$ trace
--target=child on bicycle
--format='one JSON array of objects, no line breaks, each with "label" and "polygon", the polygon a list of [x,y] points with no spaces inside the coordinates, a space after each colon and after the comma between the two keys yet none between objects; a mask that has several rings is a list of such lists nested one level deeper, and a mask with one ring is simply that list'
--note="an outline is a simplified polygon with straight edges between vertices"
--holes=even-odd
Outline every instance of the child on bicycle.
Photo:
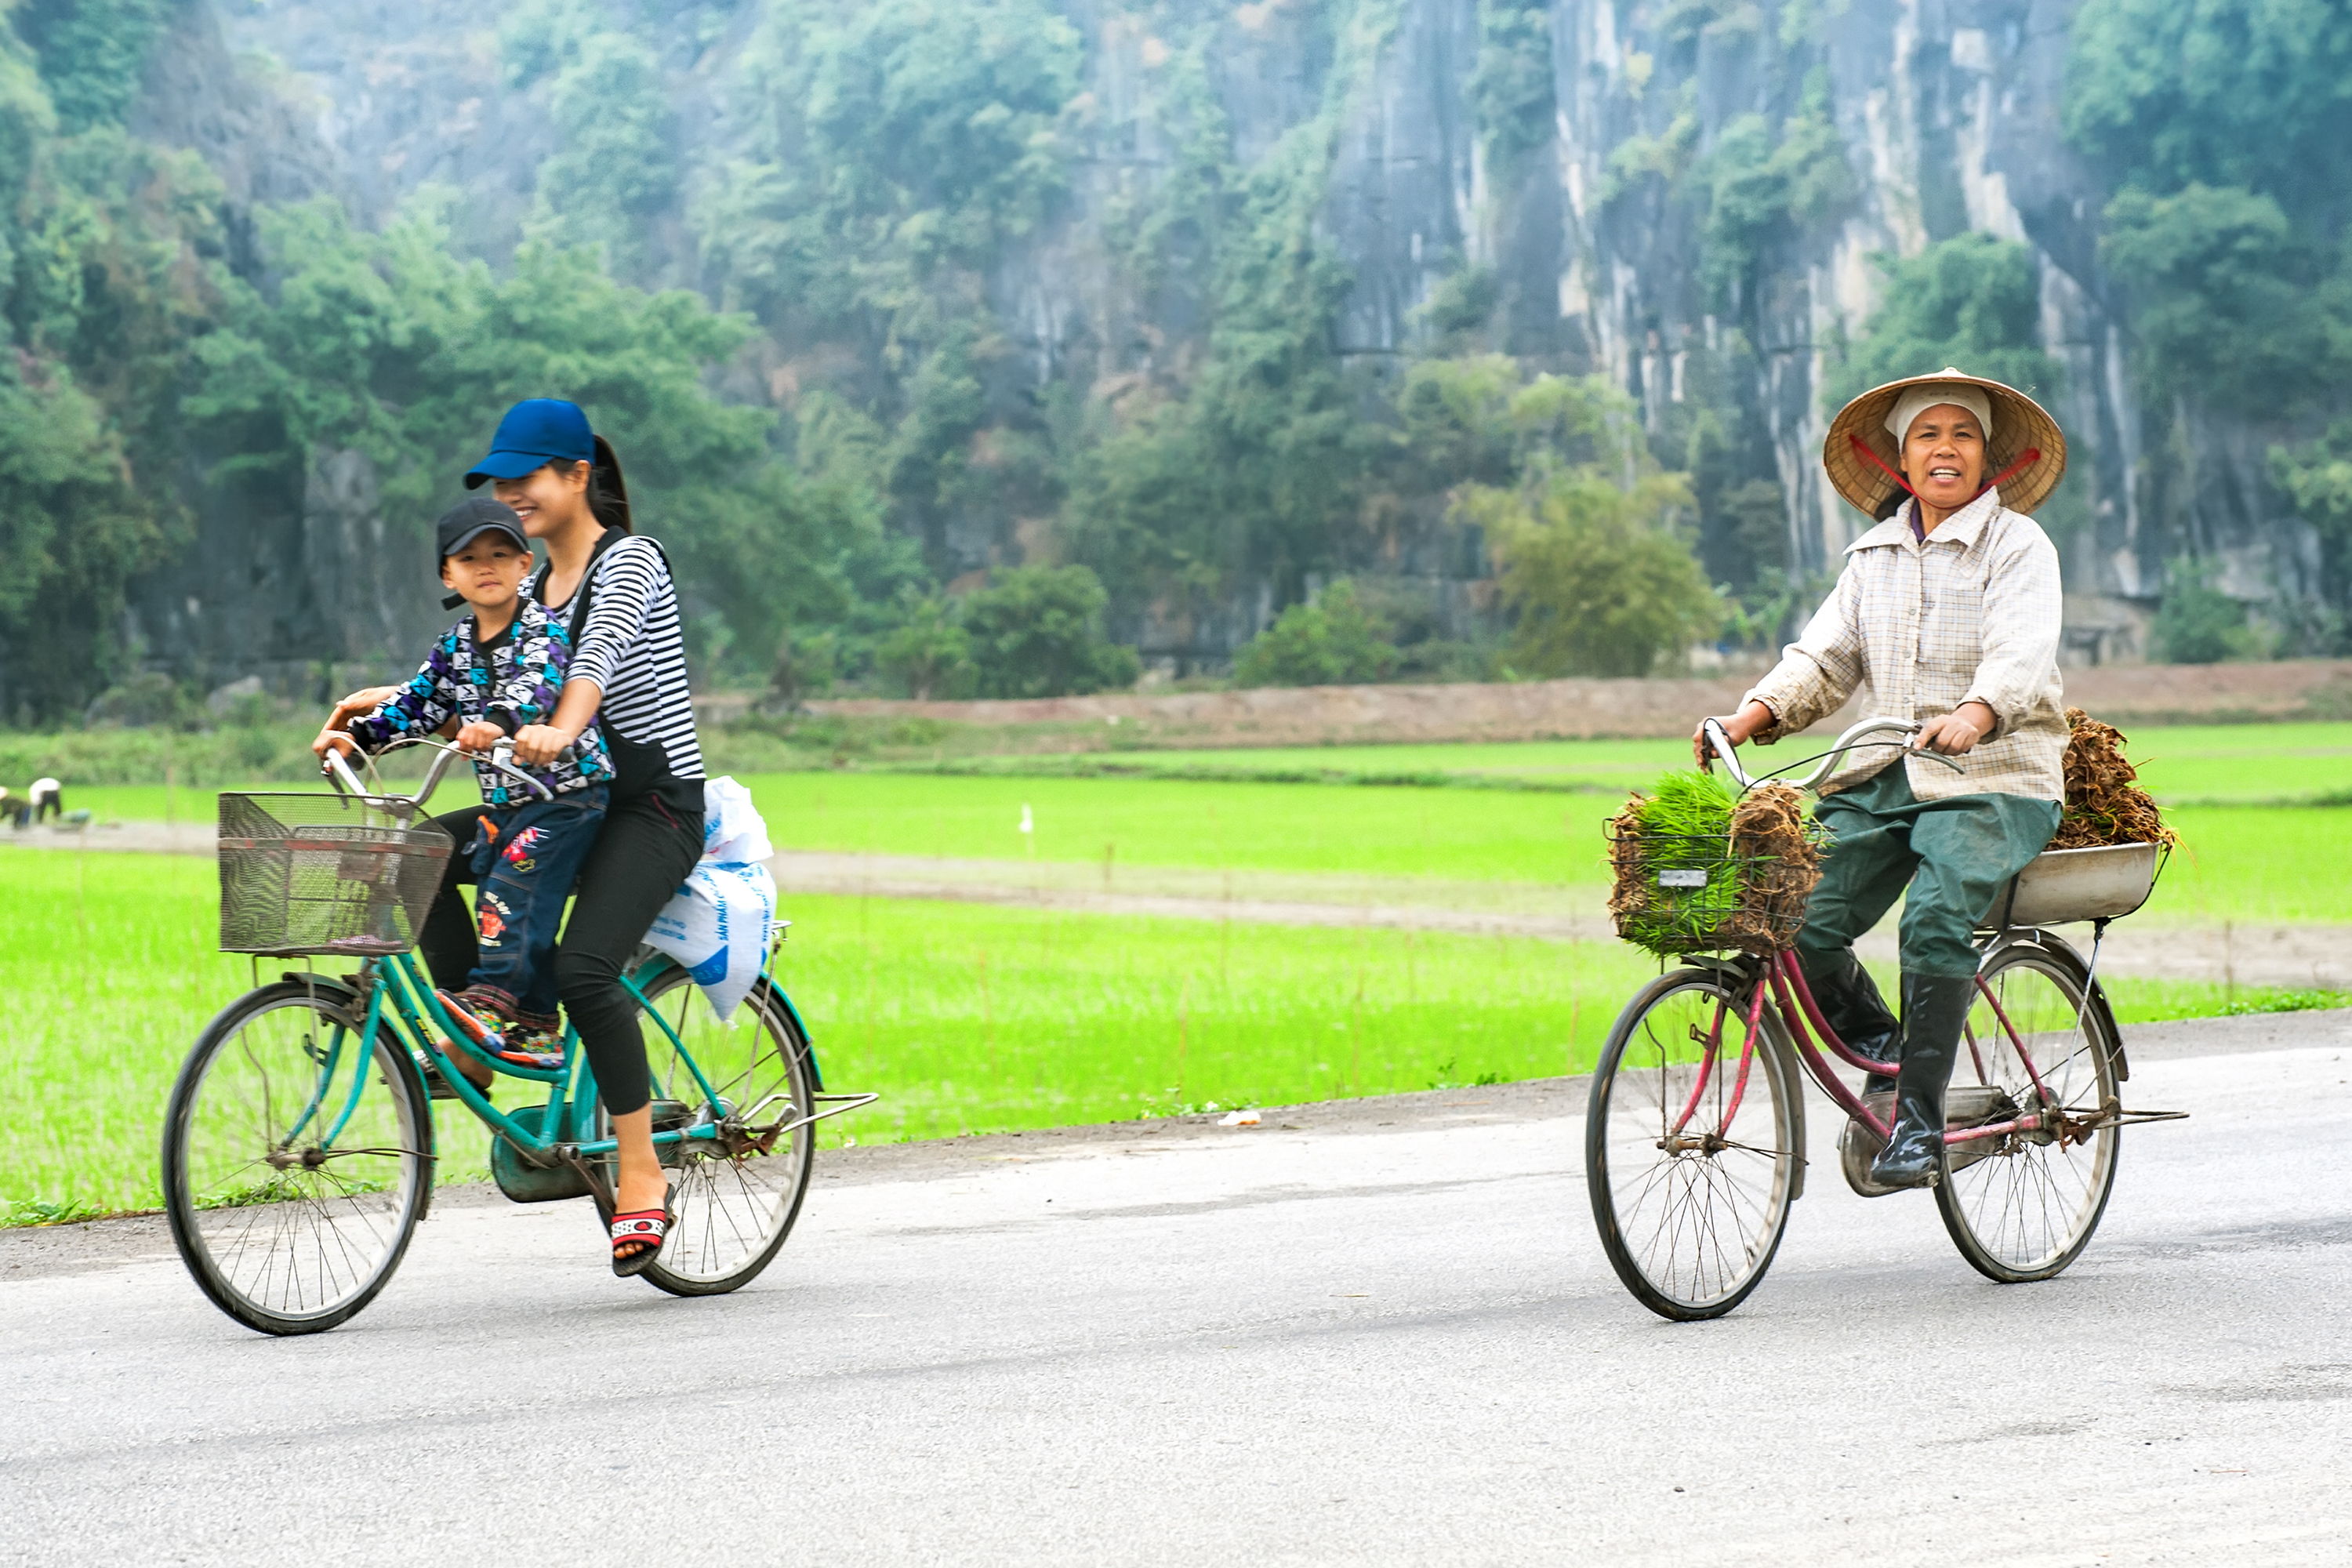
[{"label": "child on bicycle", "polygon": [[[458,847],[476,874],[478,958],[460,995],[442,997],[461,1029],[495,1053],[526,1061],[554,1048],[558,1002],[552,959],[562,912],[580,866],[601,827],[614,770],[604,736],[591,722],[563,757],[530,773],[551,796],[543,801],[487,759],[475,764],[483,801],[471,841]],[[449,510],[436,524],[441,579],[453,594],[446,608],[463,601],[473,612],[441,637],[415,677],[371,713],[328,724],[312,749],[378,752],[395,740],[436,734],[454,721],[458,748],[485,754],[524,725],[546,722],[562,691],[571,651],[563,626],[520,591],[534,561],[517,514],[502,503],[478,496]]]}]

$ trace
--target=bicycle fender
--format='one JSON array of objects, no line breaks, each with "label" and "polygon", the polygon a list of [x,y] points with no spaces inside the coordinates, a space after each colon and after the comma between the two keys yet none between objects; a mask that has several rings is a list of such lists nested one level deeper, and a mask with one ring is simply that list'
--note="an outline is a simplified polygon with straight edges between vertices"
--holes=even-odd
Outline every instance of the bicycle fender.
[{"label": "bicycle fender", "polygon": [[797,1038],[797,1043],[809,1065],[814,1092],[824,1093],[825,1089],[821,1062],[814,1049],[812,1037],[791,998],[764,970],[754,983],[754,992],[762,992],[780,1004]]}]

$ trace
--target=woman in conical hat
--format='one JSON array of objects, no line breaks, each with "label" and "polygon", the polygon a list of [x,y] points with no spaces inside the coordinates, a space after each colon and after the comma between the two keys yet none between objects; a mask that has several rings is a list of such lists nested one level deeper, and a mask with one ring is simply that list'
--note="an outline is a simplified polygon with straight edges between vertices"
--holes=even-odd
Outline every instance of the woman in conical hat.
[{"label": "woman in conical hat", "polygon": [[[2061,816],[2065,726],[2058,663],[2062,598],[2057,552],[2028,512],[2053,489],[2064,468],[2064,441],[2053,420],[2029,397],[2006,385],[1949,369],[1875,387],[1845,405],[1830,428],[1823,462],[1842,496],[1878,523],[1852,543],[1835,589],[1799,639],[1723,724],[1735,742],[1769,743],[1832,714],[1859,691],[1862,713],[1920,721],[1912,747],[1964,761],[1962,773],[1891,747],[1856,752],[1825,784],[1817,815],[1835,838],[1797,944],[1798,958],[1832,1029],[1894,1073],[1897,1120],[1871,1175],[1883,1187],[1931,1185],[1939,1173],[1944,1094],[1972,996],[1978,957],[1970,937],[2001,887],[2047,846]],[[1852,948],[1901,897],[1902,1016],[1899,1028]]]}]

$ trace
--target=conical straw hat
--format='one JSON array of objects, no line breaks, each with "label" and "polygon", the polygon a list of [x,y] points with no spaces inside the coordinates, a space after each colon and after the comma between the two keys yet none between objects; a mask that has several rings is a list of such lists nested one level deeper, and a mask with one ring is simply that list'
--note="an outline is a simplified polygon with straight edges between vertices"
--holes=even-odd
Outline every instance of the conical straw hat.
[{"label": "conical straw hat", "polygon": [[[1979,389],[1990,402],[1993,426],[1988,443],[1986,480],[1999,482],[2001,504],[2011,510],[2030,514],[2053,492],[2065,470],[2065,440],[2055,420],[2032,398],[2005,384],[1948,367],[1940,372],[1885,384],[1855,397],[1832,419],[1824,446],[1823,463],[1832,484],[1848,502],[1875,520],[1906,488],[1894,475],[1900,472],[1898,442],[1885,427],[1887,416],[1907,390],[1931,383],[1958,383]],[[1878,459],[1875,464],[1854,448],[1858,440]]]}]

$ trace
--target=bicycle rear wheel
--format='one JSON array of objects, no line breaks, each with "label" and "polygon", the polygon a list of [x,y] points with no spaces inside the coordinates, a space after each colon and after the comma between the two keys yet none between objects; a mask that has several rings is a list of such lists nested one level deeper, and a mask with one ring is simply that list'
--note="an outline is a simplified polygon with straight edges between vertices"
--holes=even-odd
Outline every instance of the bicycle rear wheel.
[{"label": "bicycle rear wheel", "polygon": [[421,1078],[388,1029],[365,1048],[346,994],[287,982],[257,989],[230,1005],[205,1030],[180,1074],[168,1103],[163,1153],[163,1183],[174,1245],[201,1289],[227,1315],[256,1331],[284,1335],[321,1331],[345,1321],[375,1297],[394,1273],[431,1197],[432,1128]]},{"label": "bicycle rear wheel", "polygon": [[2014,1133],[1948,1145],[1947,1176],[1935,1189],[1948,1233],[1965,1259],[1985,1276],[2006,1284],[2047,1279],[2062,1271],[2080,1255],[2101,1219],[2115,1181],[2120,1129],[2110,1121],[2117,1102],[2115,1050],[2104,1010],[2085,1007],[2083,983],[2072,963],[2034,945],[2020,943],[1995,954],[1981,976],[1984,986],[1970,1011],[1954,1077],[1954,1088],[1978,1085],[1990,1103],[1979,1124],[2008,1121],[2030,1110],[2065,1118],[2065,1130]]},{"label": "bicycle rear wheel", "polygon": [[[779,1131],[766,1148],[754,1138],[735,1134],[722,1118],[719,1139],[688,1141],[661,1151],[670,1176],[676,1224],[657,1260],[641,1278],[675,1295],[696,1296],[730,1292],[756,1278],[779,1252],[795,1222],[812,1172],[816,1139],[814,1124]],[[720,1100],[723,1115],[758,1125],[788,1124],[815,1110],[808,1044],[779,994],[762,980],[742,1002],[730,1028],[718,1020],[702,991],[685,972],[673,966],[648,989],[648,1002],[676,1033]],[[692,1071],[656,1026],[646,1029],[654,1085],[656,1130],[690,1124],[709,1112]]]},{"label": "bicycle rear wheel", "polygon": [[[1594,1074],[1587,1121],[1586,1163],[1591,1203],[1603,1247],[1621,1281],[1639,1301],[1664,1317],[1683,1321],[1716,1318],[1735,1309],[1760,1283],[1782,1238],[1797,1178],[1800,1132],[1799,1085],[1790,1057],[1761,1022],[1742,1084],[1743,1016],[1730,992],[1717,974],[1692,968],[1668,973],[1636,994],[1613,1027]],[[1710,1037],[1720,1041],[1702,1082],[1702,1063]]]}]

